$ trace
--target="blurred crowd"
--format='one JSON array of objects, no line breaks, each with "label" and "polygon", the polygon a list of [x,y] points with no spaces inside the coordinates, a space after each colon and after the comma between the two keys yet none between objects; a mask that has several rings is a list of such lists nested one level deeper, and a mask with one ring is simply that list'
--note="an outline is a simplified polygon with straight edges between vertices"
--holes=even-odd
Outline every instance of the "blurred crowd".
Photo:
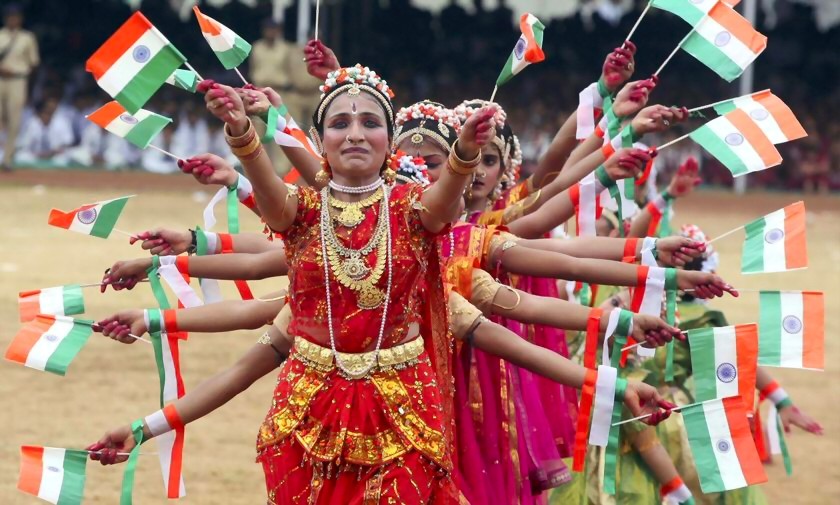
[{"label": "blurred crowd", "polygon": [[[326,44],[333,47],[344,65],[360,61],[378,70],[398,93],[397,104],[408,104],[427,97],[451,106],[466,98],[490,96],[496,78],[519,34],[513,15],[502,0],[497,8],[470,14],[454,2],[436,15],[413,6],[406,0],[393,0],[373,8],[352,8],[352,2],[333,4],[321,24]],[[74,28],[79,15],[64,2],[54,2],[57,11],[25,9],[27,27],[39,39],[42,61],[29,77],[29,96],[22,115],[15,165],[94,166],[111,170],[139,168],[154,172],[176,172],[173,161],[156,150],[139,150],[86,121],[84,116],[108,100],[83,68],[84,61],[131,12],[122,2],[95,2],[101,18],[112,20],[85,31]],[[830,142],[840,136],[840,95],[835,92],[840,75],[840,64],[835,53],[840,44],[840,27],[819,31],[811,7],[787,0],[778,0],[771,29],[760,10],[757,28],[769,37],[768,48],[755,64],[755,90],[770,88],[792,108],[811,136],[779,147],[785,160],[782,166],[749,176],[752,187],[840,189],[840,142]],[[544,19],[546,62],[533,66],[498,92],[497,99],[505,108],[522,145],[526,171],[549,144],[557,129],[577,105],[578,92],[598,77],[604,56],[626,36],[641,9],[625,11],[583,10],[575,16],[554,20]],[[205,8],[208,13],[263,49],[253,54],[243,72],[254,84],[277,87],[303,129],[308,127],[312,104],[317,100],[317,83],[306,76],[299,48],[286,40],[295,32],[296,8],[287,9],[285,26],[270,23],[270,5],[251,9],[234,2],[220,9]],[[219,125],[207,119],[200,96],[166,86],[145,107],[175,120],[155,141],[157,146],[183,157],[206,151],[229,157]],[[726,83],[687,54],[678,54],[661,74],[662,81],[650,100],[660,103],[694,107],[738,95],[738,83]],[[203,76],[235,84],[237,75],[223,70],[205,44],[192,20],[181,22],[165,1],[145,0],[142,11],[184,52]],[[669,14],[652,10],[633,38],[637,46],[637,77],[644,78],[658,67],[685,33],[688,25]],[[729,172],[689,140],[664,150],[656,165],[665,178],[687,154],[701,155],[704,183],[731,185]],[[653,143],[662,143],[701,124],[693,121]],[[377,27],[369,30],[353,30],[353,26]],[[61,31],[53,25],[63,18]]]}]

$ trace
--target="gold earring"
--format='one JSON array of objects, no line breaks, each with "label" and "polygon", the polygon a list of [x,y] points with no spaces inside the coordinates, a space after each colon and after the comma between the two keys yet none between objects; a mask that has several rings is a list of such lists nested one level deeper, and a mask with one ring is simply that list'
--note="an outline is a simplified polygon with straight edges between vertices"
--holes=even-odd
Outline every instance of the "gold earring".
[{"label": "gold earring", "polygon": [[396,176],[396,172],[393,167],[397,164],[397,154],[392,154],[386,159],[384,169],[382,172],[382,176],[387,184],[393,184],[395,180]]},{"label": "gold earring", "polygon": [[322,185],[326,185],[330,181],[331,177],[331,168],[328,163],[326,158],[321,159],[321,168],[315,176],[316,182]]}]

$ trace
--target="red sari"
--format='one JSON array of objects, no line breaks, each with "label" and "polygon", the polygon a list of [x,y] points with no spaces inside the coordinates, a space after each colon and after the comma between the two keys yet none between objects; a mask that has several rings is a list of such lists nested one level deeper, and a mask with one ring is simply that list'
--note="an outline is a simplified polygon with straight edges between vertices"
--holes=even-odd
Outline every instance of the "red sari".
[{"label": "red sari", "polygon": [[[434,235],[423,227],[416,204],[423,190],[413,183],[392,189],[390,199],[393,266],[393,283],[382,348],[393,348],[409,336],[409,327],[418,326],[426,349],[413,361],[390,369],[375,369],[361,379],[349,379],[335,367],[316,366],[295,349],[281,368],[272,404],[257,438],[258,460],[264,467],[269,503],[363,504],[372,503],[452,503],[457,495],[451,478],[454,427],[451,412],[452,380],[449,357],[451,349]],[[356,294],[333,278],[325,282],[321,251],[320,224],[321,194],[310,188],[298,188],[298,212],[294,223],[283,235],[289,266],[289,304],[293,314],[288,333],[328,349],[329,337],[326,319],[325,284],[329,287],[337,351],[351,353],[372,351],[378,336],[383,307],[364,311],[357,306]],[[347,247],[358,248],[367,243],[374,230],[382,202],[366,208],[364,222],[353,228],[338,227],[335,234]],[[376,286],[386,292],[387,268]],[[366,258],[369,265],[375,264],[375,250]]]}]

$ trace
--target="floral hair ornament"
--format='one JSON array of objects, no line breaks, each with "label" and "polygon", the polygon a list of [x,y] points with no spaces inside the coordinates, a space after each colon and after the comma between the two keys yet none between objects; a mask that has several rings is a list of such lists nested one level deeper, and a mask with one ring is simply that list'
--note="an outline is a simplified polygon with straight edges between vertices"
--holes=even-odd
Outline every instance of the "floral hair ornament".
[{"label": "floral hair ornament", "polygon": [[428,186],[431,182],[428,173],[428,168],[423,157],[413,157],[402,151],[397,151],[392,162],[392,167],[396,172],[396,180],[405,183],[417,183],[423,186]]},{"label": "floral hair ornament", "polygon": [[490,196],[491,200],[497,200],[501,194],[514,186],[518,180],[522,161],[521,149],[518,138],[514,135],[507,121],[507,116],[505,112],[498,104],[478,99],[464,101],[454,109],[462,124],[477,111],[486,106],[494,105],[498,108],[494,118],[496,125],[496,134],[491,142],[499,149],[504,170],[500,177],[497,185]]},{"label": "floral hair ornament", "polygon": [[422,145],[427,138],[433,141],[448,154],[452,144],[457,138],[461,129],[461,123],[454,111],[446,108],[441,104],[425,100],[399,110],[396,116],[396,130],[394,145],[398,145],[408,138],[415,145]]},{"label": "floral hair ornament", "polygon": [[380,77],[376,72],[367,67],[357,64],[352,67],[343,68],[329,73],[323,85],[319,87],[321,92],[320,103],[315,116],[315,124],[322,124],[324,112],[330,103],[340,94],[345,91],[352,96],[357,96],[362,92],[366,92],[375,97],[387,112],[389,122],[393,127],[393,108],[390,100],[395,96],[385,80]]}]

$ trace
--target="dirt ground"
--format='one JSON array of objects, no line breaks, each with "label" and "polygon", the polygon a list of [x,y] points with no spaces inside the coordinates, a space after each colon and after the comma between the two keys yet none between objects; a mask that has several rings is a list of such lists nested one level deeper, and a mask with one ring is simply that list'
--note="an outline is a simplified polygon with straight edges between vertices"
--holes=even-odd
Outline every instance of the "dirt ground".
[{"label": "dirt ground", "polygon": [[[18,291],[72,283],[98,282],[104,269],[117,260],[142,254],[118,233],[104,240],[46,226],[49,208],[68,210],[83,203],[135,193],[117,227],[133,233],[157,226],[183,228],[200,224],[202,209],[209,195],[187,178],[130,173],[30,172],[0,175],[0,348],[5,349],[18,328],[16,298]],[[107,430],[157,410],[158,381],[151,349],[144,344],[124,345],[93,335],[64,378],[0,362],[0,423],[5,433],[0,441],[0,504],[34,504],[38,500],[17,491],[18,447],[25,444],[81,448],[99,438]],[[736,235],[715,244],[722,255],[721,275],[742,289],[810,289],[827,291],[826,371],[776,370],[776,375],[800,408],[817,417],[827,433],[820,438],[797,431],[787,438],[794,463],[794,476],[787,478],[779,460],[767,468],[771,481],[763,486],[772,504],[798,505],[837,502],[840,491],[840,422],[835,385],[840,383],[840,343],[834,339],[840,331],[840,322],[832,317],[840,307],[840,197],[807,197],[809,269],[790,273],[747,276],[739,275],[740,236]],[[265,378],[213,415],[189,426],[185,459],[186,504],[264,504],[264,491],[260,467],[253,462],[256,431],[269,405],[274,378]],[[738,197],[722,192],[702,192],[677,206],[676,223],[696,222],[712,237],[801,198],[794,194],[750,194]],[[255,331],[216,335],[195,334],[181,346],[183,373],[188,390],[240,357],[260,335]],[[97,289],[86,289],[87,318],[98,319],[121,309],[154,306],[150,290],[142,287],[131,292],[99,294]],[[89,464],[84,503],[111,504],[118,503],[122,468]],[[157,457],[141,455],[134,495],[137,504],[166,504]],[[758,296],[747,292],[740,298],[716,302],[734,324],[756,321],[758,313]],[[276,289],[284,281],[276,279],[251,284],[257,294]],[[243,217],[242,231],[262,230],[257,218]],[[234,286],[223,286],[229,299],[235,296]],[[155,451],[153,442],[144,450]]]}]

